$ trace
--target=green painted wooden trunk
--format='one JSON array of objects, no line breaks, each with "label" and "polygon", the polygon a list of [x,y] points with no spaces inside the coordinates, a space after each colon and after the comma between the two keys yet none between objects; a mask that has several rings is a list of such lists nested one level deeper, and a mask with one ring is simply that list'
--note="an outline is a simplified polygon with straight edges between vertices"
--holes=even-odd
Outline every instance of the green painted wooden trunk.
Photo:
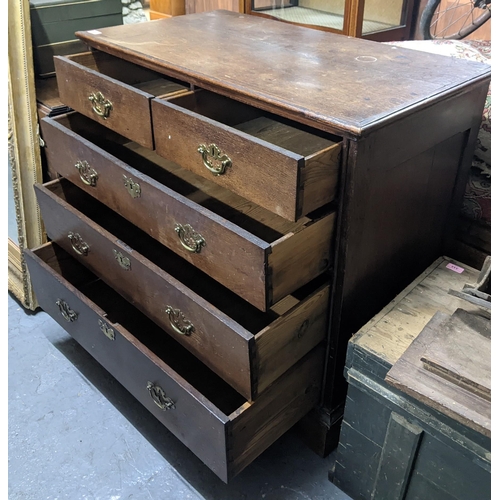
[{"label": "green painted wooden trunk", "polygon": [[48,76],[54,73],[53,55],[65,55],[80,52],[87,50],[86,45],[75,37],[74,32],[79,31],[84,31],[122,24],[122,5],[120,0],[30,0],[30,7],[32,38],[35,69],[35,73],[39,76]]},{"label": "green painted wooden trunk", "polygon": [[[385,377],[395,361],[421,330],[428,320],[439,310],[451,315],[458,306],[473,311],[477,307],[447,293],[449,289],[461,289],[463,284],[476,282],[479,271],[442,256],[350,340],[345,367],[348,390],[344,415],[334,469],[330,472],[330,480],[355,500],[491,500],[491,439],[397,390],[385,381]],[[461,266],[463,273],[458,274],[447,267],[449,263]]]}]

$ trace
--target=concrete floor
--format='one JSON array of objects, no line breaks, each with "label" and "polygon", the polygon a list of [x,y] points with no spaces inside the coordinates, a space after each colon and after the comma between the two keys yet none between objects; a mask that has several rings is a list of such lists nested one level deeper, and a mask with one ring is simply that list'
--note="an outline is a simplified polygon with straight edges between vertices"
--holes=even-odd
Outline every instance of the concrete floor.
[{"label": "concrete floor", "polygon": [[142,499],[167,500],[258,500],[351,500],[327,480],[328,472],[333,465],[334,455],[321,459],[306,447],[292,430],[283,436],[228,485],[224,484],[150,414],[56,323],[45,312],[28,313],[9,294],[8,303],[9,325],[9,500],[91,500],[138,500]]}]

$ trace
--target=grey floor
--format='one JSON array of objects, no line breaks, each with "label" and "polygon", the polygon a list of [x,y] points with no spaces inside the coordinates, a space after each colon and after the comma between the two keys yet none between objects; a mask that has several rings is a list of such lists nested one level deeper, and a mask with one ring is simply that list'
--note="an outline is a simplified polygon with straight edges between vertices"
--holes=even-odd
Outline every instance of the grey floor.
[{"label": "grey floor", "polygon": [[322,460],[306,447],[292,430],[281,438],[229,484],[225,485],[138,403],[69,336],[62,328],[43,312],[28,313],[9,294],[8,301],[9,327],[9,500],[88,500],[127,500],[131,499],[190,500],[208,499],[213,500],[350,500],[326,478],[334,460],[333,454]]}]

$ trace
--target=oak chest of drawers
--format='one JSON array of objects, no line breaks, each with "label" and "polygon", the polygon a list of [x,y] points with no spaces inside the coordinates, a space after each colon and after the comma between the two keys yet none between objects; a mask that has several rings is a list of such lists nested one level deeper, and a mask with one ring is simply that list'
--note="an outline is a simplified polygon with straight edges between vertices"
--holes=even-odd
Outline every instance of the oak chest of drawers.
[{"label": "oak chest of drawers", "polygon": [[35,188],[50,243],[25,253],[39,303],[56,320],[171,431],[223,480],[227,482],[298,421],[311,447],[326,455],[336,443],[345,395],[342,373],[348,336],[442,252],[460,202],[489,80],[488,67],[221,11],[78,33],[93,51],[54,59],[61,101],[76,111],[56,118],[43,118],[41,125],[50,170],[59,176]]}]

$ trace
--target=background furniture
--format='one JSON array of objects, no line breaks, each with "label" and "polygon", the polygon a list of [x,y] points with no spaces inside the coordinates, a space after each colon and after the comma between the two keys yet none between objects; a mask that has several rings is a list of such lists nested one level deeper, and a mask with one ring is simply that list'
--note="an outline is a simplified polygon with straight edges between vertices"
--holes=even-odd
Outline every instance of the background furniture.
[{"label": "background furniture", "polygon": [[8,25],[9,29],[8,44],[9,79],[8,135],[9,189],[8,275],[8,288],[25,307],[34,310],[37,306],[23,254],[23,249],[35,247],[46,241],[32,184],[42,181],[42,173],[37,125],[32,45],[30,27],[29,4],[27,0],[9,0],[8,9]]},{"label": "background furniture", "polygon": [[186,10],[186,14],[198,13],[221,9],[237,12],[244,13],[245,9],[244,0],[185,0]]},{"label": "background furniture", "polygon": [[154,20],[176,16],[185,14],[189,13],[186,8],[186,4],[185,0],[150,0],[149,5],[150,6],[149,15],[150,20]]},{"label": "background furniture", "polygon": [[264,16],[317,29],[325,30],[350,36],[360,37],[380,41],[409,39],[411,35],[414,0],[393,0],[389,1],[369,0],[292,0],[288,2],[279,2],[275,0],[245,0],[245,12],[249,14]]},{"label": "background furniture", "polygon": [[[185,0],[185,14],[198,13],[221,9],[264,17],[321,30],[380,41],[413,39],[416,26],[415,18],[418,11],[418,3],[413,0],[391,0],[390,2],[377,0],[293,0],[289,2],[285,2],[274,0]],[[183,13],[180,9],[174,14],[172,7],[177,0],[151,0],[151,20]]]},{"label": "background furniture", "polygon": [[122,24],[122,5],[121,0],[30,0],[31,32],[34,54],[34,60],[35,72],[37,76],[48,76],[54,74],[53,55],[65,55],[86,50],[85,45],[73,35],[76,31],[102,28],[103,27]]},{"label": "background furniture", "polygon": [[[334,468],[331,477],[332,481],[355,500],[367,500],[373,498],[417,500],[415,499],[453,499],[490,498],[491,430],[487,415],[473,422],[459,418],[449,411],[437,411],[421,398],[416,399],[396,389],[387,383],[387,374],[399,361],[412,342],[437,312],[452,314],[459,308],[481,316],[485,315],[484,309],[448,293],[449,289],[460,291],[465,284],[476,282],[479,272],[457,261],[444,257],[438,259],[410,285],[364,326],[349,342],[345,373],[349,386],[343,424]],[[459,412],[471,415],[476,408],[467,409],[461,406]]]}]

